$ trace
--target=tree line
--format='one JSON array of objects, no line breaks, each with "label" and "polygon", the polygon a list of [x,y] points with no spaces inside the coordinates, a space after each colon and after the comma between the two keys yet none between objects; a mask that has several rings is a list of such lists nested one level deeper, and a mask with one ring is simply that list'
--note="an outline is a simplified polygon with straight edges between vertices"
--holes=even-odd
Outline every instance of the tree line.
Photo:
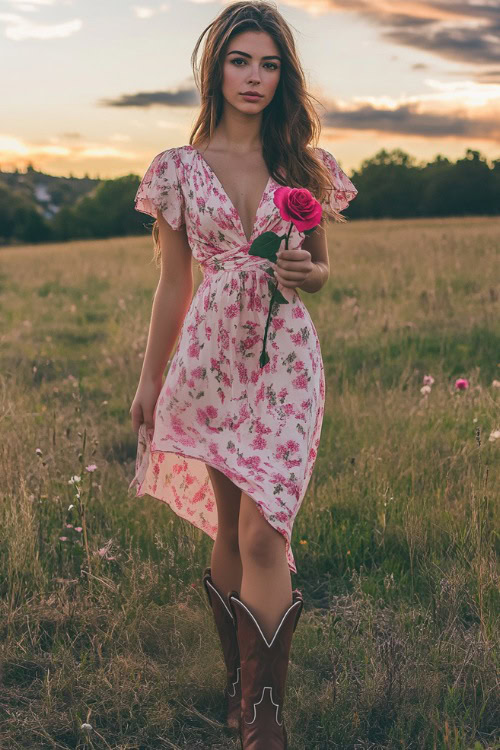
[{"label": "tree line", "polygon": [[[139,235],[150,231],[153,220],[134,210],[134,199],[141,177],[133,174],[110,180],[95,180],[88,178],[56,177],[37,172],[30,165],[26,173],[0,171],[0,245],[31,243],[62,242],[70,240]],[[366,219],[492,215],[500,215],[500,158],[491,164],[478,151],[467,149],[465,156],[453,162],[439,154],[432,162],[418,163],[414,157],[397,148],[389,152],[383,149],[364,161],[359,168],[348,175],[358,190],[358,195],[343,213],[349,220]]]}]

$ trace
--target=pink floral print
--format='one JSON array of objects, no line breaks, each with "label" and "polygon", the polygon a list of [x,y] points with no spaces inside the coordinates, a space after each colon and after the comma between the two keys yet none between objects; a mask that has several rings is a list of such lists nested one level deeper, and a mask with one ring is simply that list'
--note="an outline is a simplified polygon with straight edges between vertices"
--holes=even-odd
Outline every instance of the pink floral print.
[{"label": "pink floral print", "polygon": [[[185,226],[193,257],[203,270],[203,278],[191,302],[154,411],[154,427],[148,430],[143,423],[139,429],[135,473],[128,490],[135,488],[137,497],[147,494],[169,505],[173,511],[215,539],[218,527],[216,501],[206,464],[224,473],[253,500],[264,519],[285,538],[287,562],[291,572],[297,572],[291,545],[292,526],[304,498],[317,455],[325,405],[325,379],[319,339],[311,318],[296,288],[278,287],[290,303],[281,305],[271,319],[268,335],[269,362],[261,369],[259,359],[270,298],[266,260],[247,254],[254,238],[266,230],[284,234],[288,229],[273,201],[274,191],[281,186],[270,177],[260,200],[250,238],[246,237],[240,218],[216,175],[199,151],[190,145],[171,148],[155,156],[142,179],[135,198],[135,208],[156,218],[158,210],[175,230]],[[332,173],[335,187],[322,207],[334,217],[356,196],[357,190],[328,151],[318,148],[317,153]],[[306,235],[293,228],[288,248],[300,247]]]}]

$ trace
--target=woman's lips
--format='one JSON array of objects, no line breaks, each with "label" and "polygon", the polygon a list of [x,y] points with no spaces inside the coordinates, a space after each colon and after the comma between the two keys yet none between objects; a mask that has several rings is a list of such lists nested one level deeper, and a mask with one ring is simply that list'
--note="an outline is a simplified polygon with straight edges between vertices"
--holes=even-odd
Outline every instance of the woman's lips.
[{"label": "woman's lips", "polygon": [[244,98],[249,101],[256,101],[263,97],[256,94],[254,95],[246,94],[242,94],[243,98]]}]

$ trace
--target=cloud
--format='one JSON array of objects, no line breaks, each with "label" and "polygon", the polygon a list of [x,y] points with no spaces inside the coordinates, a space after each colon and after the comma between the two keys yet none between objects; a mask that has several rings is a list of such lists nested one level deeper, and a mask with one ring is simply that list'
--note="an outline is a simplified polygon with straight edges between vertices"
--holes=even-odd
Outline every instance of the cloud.
[{"label": "cloud", "polygon": [[142,20],[150,18],[161,13],[166,12],[170,10],[170,5],[166,3],[162,3],[159,7],[154,8],[147,6],[133,6],[133,10],[136,17]]},{"label": "cloud", "polygon": [[479,83],[489,83],[500,84],[500,67],[499,69],[479,71],[474,71],[469,74],[473,79]]},{"label": "cloud", "polygon": [[48,40],[52,39],[69,37],[80,31],[83,25],[81,19],[77,19],[56,24],[47,24],[37,23],[18,15],[11,13],[0,13],[0,23],[5,23],[5,37],[14,41],[22,41],[28,39]]},{"label": "cloud", "polygon": [[321,116],[324,124],[329,127],[357,131],[373,131],[380,134],[387,133],[428,138],[482,139],[500,142],[500,85],[491,82],[480,85],[470,79],[455,82],[425,79],[430,92],[422,94],[396,98],[388,96],[356,97],[350,102],[335,100],[325,105],[325,112]]},{"label": "cloud", "polygon": [[24,12],[31,12],[36,11],[43,7],[59,5],[73,5],[74,0],[3,0],[17,10],[20,10]]},{"label": "cloud", "polygon": [[500,0],[463,0],[456,2],[452,0],[362,0],[323,0],[313,3],[308,0],[283,0],[287,4],[311,12],[311,5],[315,8],[314,13],[332,11],[353,12],[382,27],[382,36],[392,42],[433,53],[445,59],[478,65],[500,63]]},{"label": "cloud", "polygon": [[[107,143],[93,142],[86,142],[76,145],[61,143],[57,137],[50,138],[48,142],[29,142],[24,139],[0,133],[0,163],[4,170],[6,166],[14,169],[24,163],[34,162],[42,165],[57,158],[66,165],[69,161],[82,162],[91,159],[132,161],[138,157],[134,151]],[[116,133],[108,139],[119,143],[125,141],[129,138]]]},{"label": "cloud", "polygon": [[181,88],[174,92],[167,91],[147,92],[123,95],[121,97],[113,99],[103,99],[98,102],[98,106],[109,107],[133,107],[148,108],[154,106],[177,107],[194,107],[199,105],[199,96],[196,87],[188,87],[186,88]]},{"label": "cloud", "polygon": [[387,96],[379,97],[354,97],[352,102],[334,101],[326,105],[325,113],[321,115],[324,124],[330,127],[358,131],[370,131],[428,138],[476,138],[500,142],[500,85],[493,83],[479,85],[470,79],[450,83],[428,78],[425,82],[431,90],[424,94],[395,98]]},{"label": "cloud", "polygon": [[420,111],[417,104],[403,104],[393,108],[379,107],[369,104],[365,104],[345,109],[330,107],[328,112],[322,118],[324,125],[329,127],[359,131],[366,130],[408,136],[418,136],[428,138],[476,138],[495,141],[500,141],[500,122],[497,114],[470,117],[462,109],[445,113]]}]

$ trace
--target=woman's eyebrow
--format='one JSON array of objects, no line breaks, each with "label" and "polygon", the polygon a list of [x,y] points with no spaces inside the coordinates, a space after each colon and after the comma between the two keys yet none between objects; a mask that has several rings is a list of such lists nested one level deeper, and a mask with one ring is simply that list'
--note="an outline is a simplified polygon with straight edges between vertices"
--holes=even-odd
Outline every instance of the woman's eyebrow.
[{"label": "woman's eyebrow", "polygon": [[[228,54],[237,53],[245,57],[250,58],[253,56],[249,54],[238,50],[232,50],[226,54]],[[281,61],[281,57],[277,55],[270,55],[268,56],[263,56],[262,58],[263,60],[272,59],[276,59]]]}]

